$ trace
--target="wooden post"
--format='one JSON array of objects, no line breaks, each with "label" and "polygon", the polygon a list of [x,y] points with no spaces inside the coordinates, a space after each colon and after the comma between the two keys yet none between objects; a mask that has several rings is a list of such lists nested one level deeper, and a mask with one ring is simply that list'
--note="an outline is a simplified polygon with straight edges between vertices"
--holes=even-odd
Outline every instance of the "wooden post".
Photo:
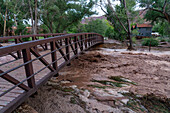
[{"label": "wooden post", "polygon": [[80,42],[81,48],[80,48],[82,52],[84,47],[83,46],[83,41],[84,43],[83,38],[84,40],[83,35],[82,35],[79,37],[80,39],[81,44]]},{"label": "wooden post", "polygon": [[62,46],[62,39],[60,39],[60,46]]},{"label": "wooden post", "polygon": [[[57,56],[56,51],[52,53],[51,54],[52,62],[55,62],[53,63],[53,67],[56,71],[58,68],[57,62],[56,59],[57,61]],[[52,51],[56,50],[56,46],[54,41],[52,41],[51,43],[50,41],[51,51]]]},{"label": "wooden post", "polygon": [[[24,63],[25,63],[31,60],[31,58],[30,49],[23,49],[22,51],[23,55],[23,59]],[[26,76],[29,77],[34,74],[33,69],[33,67],[32,62],[27,64],[26,63],[25,68]],[[32,77],[31,78],[27,80],[28,84],[28,85],[30,88],[34,88],[35,86],[35,80],[34,76]]]},{"label": "wooden post", "polygon": [[66,56],[68,60],[69,64],[68,62],[67,66],[71,65],[70,64],[70,53],[69,42],[69,38],[65,38],[65,44],[66,52]]},{"label": "wooden post", "polygon": [[[32,40],[36,40],[36,37],[34,36],[33,35]],[[37,50],[37,46],[35,46],[34,49]]]},{"label": "wooden post", "polygon": [[[45,50],[48,50],[48,46],[46,42],[45,45]],[[46,36],[44,36],[44,39],[48,37]]]},{"label": "wooden post", "polygon": [[76,56],[78,53],[78,49],[77,40],[78,36],[76,36],[74,37],[74,41],[75,45],[74,43],[75,49]]},{"label": "wooden post", "polygon": [[[17,51],[17,55],[20,60],[21,56],[21,51],[19,51],[21,50]],[[17,39],[15,39],[15,44],[18,44],[19,42],[19,40]]]},{"label": "wooden post", "polygon": [[[52,53],[51,54],[52,62],[55,62],[53,64],[53,68],[56,70],[58,70],[57,58],[57,54],[56,51]],[[51,51],[57,50],[56,49],[56,45],[55,41],[51,41],[53,42],[50,42]],[[53,76],[55,77],[59,76],[58,72],[56,75]]]},{"label": "wooden post", "polygon": [[87,35],[84,36],[85,40],[85,48],[87,48]]}]

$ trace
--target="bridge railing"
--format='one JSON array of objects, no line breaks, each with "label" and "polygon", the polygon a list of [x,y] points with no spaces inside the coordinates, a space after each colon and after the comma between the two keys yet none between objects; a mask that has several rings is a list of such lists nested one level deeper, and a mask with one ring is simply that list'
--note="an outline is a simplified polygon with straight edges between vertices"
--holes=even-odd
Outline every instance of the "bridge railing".
[{"label": "bridge railing", "polygon": [[[8,46],[8,45],[3,45],[2,41],[3,42],[8,42],[8,44],[11,45],[21,43],[28,41],[39,40],[39,39],[43,39],[54,36],[58,36],[65,35],[65,33],[50,33],[48,34],[43,34],[29,35],[14,36],[12,36],[0,37],[0,43],[1,41],[0,47],[4,46]],[[10,55],[16,59],[22,58],[21,57],[21,51],[17,51],[17,55],[15,55],[11,53],[9,53]],[[43,45],[39,45],[45,50],[49,49],[46,47],[48,47],[47,44],[44,44],[44,47]]]},{"label": "bridge railing", "polygon": [[[66,65],[70,64],[70,61],[75,58],[83,51],[97,44],[102,43],[103,43],[104,39],[105,38],[101,35],[94,33],[81,33],[77,34],[66,34],[66,35],[50,37],[45,39],[31,41],[3,47],[0,47],[0,82],[7,84],[7,83],[11,84],[0,91],[0,98],[4,96],[13,90],[18,89],[18,88],[23,90],[26,92],[30,92],[27,94],[31,95],[40,86],[45,82],[51,77],[55,75]],[[11,53],[15,53],[15,55],[17,51],[21,51],[21,59],[16,61],[14,58],[7,54]],[[42,51],[40,48],[42,47],[39,45],[44,45],[46,44],[49,49],[50,50]],[[7,60],[5,61],[1,60],[1,58]]]}]

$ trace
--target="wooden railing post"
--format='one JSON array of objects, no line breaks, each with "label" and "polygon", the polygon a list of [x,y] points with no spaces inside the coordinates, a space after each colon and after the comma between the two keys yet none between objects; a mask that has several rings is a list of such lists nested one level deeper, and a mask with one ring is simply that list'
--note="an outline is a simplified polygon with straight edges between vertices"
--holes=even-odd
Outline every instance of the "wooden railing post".
[{"label": "wooden railing post", "polygon": [[[45,49],[48,50],[48,46],[46,42],[45,45]],[[48,37],[46,36],[44,36],[44,39]]]},{"label": "wooden railing post", "polygon": [[85,44],[85,48],[87,48],[87,35],[85,35],[84,37],[85,41],[84,39]]},{"label": "wooden railing post", "polygon": [[[21,57],[21,51],[17,51],[17,55],[20,60]],[[18,44],[19,42],[19,40],[17,39],[15,39],[15,44]]]},{"label": "wooden railing post", "polygon": [[[32,40],[36,40],[36,37],[34,36],[33,35]],[[33,48],[37,50],[37,46],[36,46]]]},{"label": "wooden railing post", "polygon": [[[23,59],[24,63],[25,63],[31,60],[31,56],[30,49],[23,49],[22,51],[23,55]],[[33,66],[31,61],[30,63],[26,64],[25,67],[26,76],[29,77],[34,74],[33,70]],[[30,88],[34,88],[35,86],[35,80],[34,76],[32,77],[31,78],[27,80],[28,84],[28,85]]]},{"label": "wooden railing post", "polygon": [[70,64],[70,51],[69,42],[69,38],[65,38],[65,44],[66,52],[66,56],[68,60],[69,64],[68,62],[68,67]]},{"label": "wooden railing post", "polygon": [[88,38],[89,46],[91,46],[91,35],[90,33]]},{"label": "wooden railing post", "polygon": [[60,46],[62,46],[62,39],[60,39]]},{"label": "wooden railing post", "polygon": [[82,46],[84,46],[83,43],[84,42],[83,39],[84,39],[83,36],[82,34],[79,38],[80,38],[80,42],[81,48],[80,48],[82,52],[84,47]]},{"label": "wooden railing post", "polygon": [[94,35],[93,33],[92,36],[91,43],[93,46]]},{"label": "wooden railing post", "polygon": [[74,37],[74,41],[75,45],[74,43],[75,49],[76,56],[78,53],[78,47],[77,40],[78,36],[76,36]]},{"label": "wooden railing post", "polygon": [[[52,62],[55,62],[53,63],[53,67],[56,71],[58,69],[57,58],[57,56],[56,51],[51,53]],[[56,49],[55,41],[51,41],[53,42],[50,42],[51,51],[57,50]]]}]

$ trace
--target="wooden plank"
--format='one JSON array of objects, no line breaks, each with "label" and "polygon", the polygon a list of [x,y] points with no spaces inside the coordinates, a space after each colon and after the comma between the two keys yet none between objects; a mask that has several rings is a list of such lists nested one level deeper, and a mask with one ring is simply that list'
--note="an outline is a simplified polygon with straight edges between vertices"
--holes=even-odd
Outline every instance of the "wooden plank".
[{"label": "wooden plank", "polygon": [[[31,60],[31,56],[30,51],[29,49],[23,49],[22,51],[23,55],[23,59],[24,63],[25,63]],[[33,66],[31,61],[30,63],[26,64],[25,67],[26,76],[29,77],[34,73],[33,70]],[[31,78],[27,80],[29,88],[30,87],[31,88],[35,87],[35,80],[34,76],[32,77]]]},{"label": "wooden plank", "polygon": [[[49,70],[54,71],[55,69],[50,65],[49,64],[43,57],[39,58],[39,59],[45,66],[49,65],[48,68]],[[35,49],[31,48],[30,50],[33,55],[37,57],[40,57],[41,56]]]},{"label": "wooden plank", "polygon": [[0,106],[4,106],[3,107],[7,105],[7,104],[11,102],[3,100],[2,100],[0,100]]},{"label": "wooden plank", "polygon": [[[11,83],[15,85],[19,84],[21,82],[19,81],[7,74],[3,75],[1,77]],[[26,85],[22,83],[23,84],[21,84],[17,86],[26,91],[28,91],[30,88],[26,86]],[[4,73],[1,69],[0,72],[0,73]]]},{"label": "wooden plank", "polygon": [[[18,50],[17,53],[18,58],[21,58],[21,50]],[[20,39],[20,41],[21,41],[20,37],[19,39],[15,39],[15,44],[18,44]]]},{"label": "wooden plank", "polygon": [[[7,97],[16,97],[20,95],[21,93],[9,92],[8,93],[4,95]],[[0,94],[4,92],[0,91]],[[23,92],[22,91],[22,93],[23,93]]]},{"label": "wooden plank", "polygon": [[69,61],[68,60],[63,51],[60,47],[56,41],[55,43],[58,50],[65,60],[65,61]]},{"label": "wooden plank", "polygon": [[77,39],[79,37],[75,36],[74,39],[74,44],[75,42],[74,47],[75,45],[75,52],[77,56],[78,53],[78,49],[77,44],[78,46]]},{"label": "wooden plank", "polygon": [[[57,61],[57,56],[56,51],[52,53],[51,54],[51,58],[53,63],[54,61],[53,66],[53,67],[56,71],[58,69],[58,65],[56,59]],[[50,42],[51,50],[52,51],[56,50],[56,46],[54,41],[52,42]]]},{"label": "wooden plank", "polygon": [[70,53],[69,42],[69,38],[65,38],[65,43],[66,55],[67,59],[70,60]]},{"label": "wooden plank", "polygon": [[82,52],[83,50],[83,41],[84,43],[83,38],[84,35],[81,35],[80,38],[80,44],[79,45]]},{"label": "wooden plank", "polygon": [[76,55],[76,52],[71,42],[71,40],[69,40],[69,42],[70,46],[73,51],[74,55]]},{"label": "wooden plank", "polygon": [[16,98],[11,97],[7,97],[3,96],[1,98],[0,96],[0,101],[9,101],[10,102]]},{"label": "wooden plank", "polygon": [[[46,42],[45,45],[45,49],[48,50],[48,46]],[[44,39],[48,37],[46,36],[44,36]]]}]

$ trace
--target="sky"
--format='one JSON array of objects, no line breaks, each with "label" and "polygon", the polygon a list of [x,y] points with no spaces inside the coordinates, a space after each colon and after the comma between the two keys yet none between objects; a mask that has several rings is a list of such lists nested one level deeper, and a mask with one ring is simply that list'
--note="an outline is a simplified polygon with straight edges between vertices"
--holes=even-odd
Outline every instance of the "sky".
[{"label": "sky", "polygon": [[[98,14],[92,15],[95,16],[101,16],[105,14],[101,9],[100,7],[96,5],[93,10],[95,11],[96,10]],[[119,5],[121,3],[119,1],[115,1],[114,0],[113,5]]]},{"label": "sky", "polygon": [[[101,16],[105,14],[101,9],[100,7],[96,5],[93,10],[95,11],[96,10],[98,14],[92,15],[93,16]],[[120,1],[118,0],[119,1],[114,1],[112,5],[115,5],[113,6],[118,5],[120,4]],[[138,3],[135,9],[136,10],[140,10],[144,8],[140,8]]]}]

